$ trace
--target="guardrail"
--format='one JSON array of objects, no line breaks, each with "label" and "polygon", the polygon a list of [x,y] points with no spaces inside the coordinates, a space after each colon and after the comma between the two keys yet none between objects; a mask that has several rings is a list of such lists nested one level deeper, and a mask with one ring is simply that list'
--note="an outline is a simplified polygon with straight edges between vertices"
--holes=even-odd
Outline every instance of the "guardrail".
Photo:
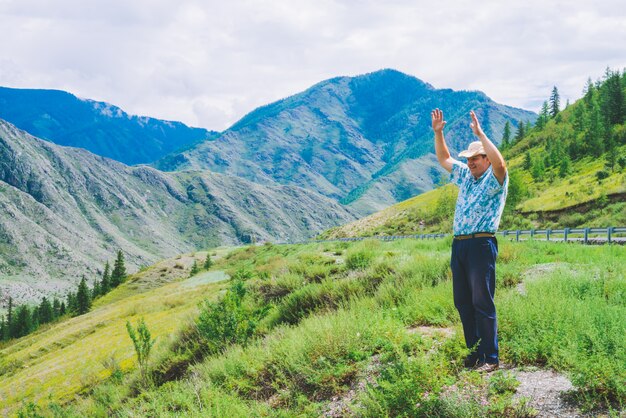
[{"label": "guardrail", "polygon": [[[517,241],[522,241],[526,239],[524,238],[558,242],[574,242],[586,244],[626,244],[626,227],[609,227],[607,228],[574,228],[552,229],[510,230],[498,231],[495,235]],[[367,239],[376,239],[384,241],[393,241],[403,239],[433,239],[451,236],[451,234],[415,234],[413,235],[389,236],[375,236],[359,237],[341,238],[322,240],[314,240],[294,242],[283,242],[293,244],[302,244],[314,242],[319,243],[337,241],[359,241]]]}]

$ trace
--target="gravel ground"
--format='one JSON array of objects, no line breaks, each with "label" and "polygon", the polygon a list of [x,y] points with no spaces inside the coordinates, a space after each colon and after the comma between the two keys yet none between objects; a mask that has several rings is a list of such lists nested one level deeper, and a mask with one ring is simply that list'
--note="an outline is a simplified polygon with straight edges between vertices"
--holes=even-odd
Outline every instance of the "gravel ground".
[{"label": "gravel ground", "polygon": [[581,417],[585,416],[577,409],[566,402],[563,398],[563,394],[575,389],[567,377],[550,370],[521,370],[511,369],[517,379],[520,383],[514,398],[519,398],[524,397],[529,399],[529,405],[538,411],[537,417],[561,417],[566,418]]}]

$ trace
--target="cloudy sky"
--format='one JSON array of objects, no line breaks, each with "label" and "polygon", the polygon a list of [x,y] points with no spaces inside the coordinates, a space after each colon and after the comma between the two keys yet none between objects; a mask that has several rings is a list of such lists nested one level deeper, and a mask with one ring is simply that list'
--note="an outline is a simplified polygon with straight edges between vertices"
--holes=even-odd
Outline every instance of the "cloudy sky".
[{"label": "cloudy sky", "polygon": [[63,89],[81,97],[110,102],[130,113],[181,121],[193,125],[221,131],[256,107],[299,92],[324,79],[342,75],[356,75],[390,67],[422,79],[439,88],[481,90],[498,102],[536,111],[556,84],[563,98],[578,99],[588,77],[599,78],[607,66],[616,69],[626,68],[626,9],[620,0],[584,1],[527,0],[522,2],[430,0],[303,0],[281,1],[241,0],[218,1],[112,0],[0,0],[0,86]]}]

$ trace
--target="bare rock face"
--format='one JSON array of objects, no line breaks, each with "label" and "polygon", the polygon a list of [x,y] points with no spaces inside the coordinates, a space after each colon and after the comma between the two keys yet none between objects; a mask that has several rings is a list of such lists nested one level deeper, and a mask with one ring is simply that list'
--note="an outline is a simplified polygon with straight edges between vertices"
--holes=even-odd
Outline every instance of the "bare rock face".
[{"label": "bare rock face", "polygon": [[35,138],[0,119],[0,251],[0,298],[10,295],[18,302],[37,300],[45,294],[63,293],[78,282],[83,273],[92,280],[107,260],[111,261],[118,248],[126,253],[128,266],[132,269],[169,256],[215,245],[308,238],[321,230],[354,219],[355,215],[337,203],[316,193],[293,186],[265,186],[242,179],[204,171],[187,171],[164,173],[147,166],[129,167],[119,162],[96,156],[85,150],[58,146]]}]

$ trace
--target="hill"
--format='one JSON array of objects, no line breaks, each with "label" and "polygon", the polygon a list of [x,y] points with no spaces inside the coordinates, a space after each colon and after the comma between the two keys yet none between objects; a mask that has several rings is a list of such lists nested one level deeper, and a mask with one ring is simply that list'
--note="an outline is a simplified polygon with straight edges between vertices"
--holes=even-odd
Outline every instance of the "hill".
[{"label": "hill", "polygon": [[[216,251],[212,269],[188,278],[192,259],[203,260],[205,252],[173,258],[141,271],[106,296],[97,300],[90,313],[50,325],[28,336],[0,347],[0,392],[3,396],[2,412],[8,416],[101,416],[451,416],[536,416],[536,399],[521,398],[523,377],[538,370],[572,382],[565,394],[570,403],[544,405],[544,415],[556,412],[618,414],[626,403],[623,381],[626,377],[625,336],[626,247],[592,247],[540,242],[517,243],[501,240],[497,300],[502,364],[507,368],[486,376],[462,369],[464,349],[461,327],[452,300],[449,266],[449,240],[380,242],[371,240],[357,243],[335,242],[300,245],[266,245]],[[143,317],[155,343],[145,375],[139,372],[124,322],[136,323]]]},{"label": "hill", "polygon": [[303,92],[252,111],[213,141],[205,141],[183,152],[171,154],[153,165],[165,171],[207,168],[213,171],[235,175],[257,182],[291,184],[310,189],[349,205],[362,213],[370,213],[430,189],[440,180],[441,172],[434,159],[430,125],[430,111],[436,107],[449,109],[449,138],[452,150],[459,150],[471,140],[467,114],[474,108],[483,121],[487,132],[498,139],[507,121],[515,125],[520,121],[535,121],[535,113],[497,104],[482,93],[435,88],[419,79],[394,70],[382,70],[357,77],[339,77],[321,82]]},{"label": "hill", "polygon": [[0,87],[0,117],[32,135],[60,145],[84,148],[95,154],[117,160],[129,165],[152,162],[174,151],[188,147],[198,142],[215,138],[219,133],[200,128],[191,128],[180,122],[158,120],[153,118],[130,115],[119,108],[108,103],[79,98],[67,92],[56,90],[28,89],[16,89]]},{"label": "hill", "polygon": [[105,260],[111,260],[119,247],[126,253],[129,266],[134,269],[165,257],[202,247],[267,240],[304,239],[325,228],[353,219],[353,215],[336,202],[307,190],[291,186],[264,186],[238,178],[209,172],[191,171],[167,174],[146,166],[130,167],[118,162],[94,155],[82,149],[63,147],[38,139],[0,120],[0,207],[4,215],[0,219],[0,288],[4,305],[9,294],[19,301],[37,301],[43,295],[63,292],[77,283],[82,274],[91,275],[103,267]]},{"label": "hill", "polygon": [[[535,126],[522,127],[504,143],[503,152],[510,174],[509,194],[500,229],[603,227],[626,225],[626,99],[626,75],[608,70],[603,78],[595,82],[588,81],[583,98],[550,116],[547,102]],[[413,198],[353,223],[327,231],[321,237],[332,237],[416,234],[422,232],[451,232],[456,189],[448,185]],[[424,229],[420,225],[421,220],[425,221]]]}]

